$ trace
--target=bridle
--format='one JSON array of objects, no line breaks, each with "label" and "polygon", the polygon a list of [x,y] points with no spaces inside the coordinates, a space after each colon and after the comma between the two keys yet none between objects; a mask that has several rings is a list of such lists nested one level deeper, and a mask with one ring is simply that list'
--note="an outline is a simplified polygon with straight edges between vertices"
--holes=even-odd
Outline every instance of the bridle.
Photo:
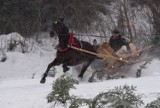
[{"label": "bridle", "polygon": [[[70,46],[70,45],[72,46],[79,47],[77,46],[82,47],[81,43],[78,41],[79,42],[75,42],[74,38],[75,38],[74,34],[75,35],[73,32],[64,34],[63,31],[64,27],[65,27],[64,23],[60,20],[58,20],[54,22],[53,26],[54,30],[53,28],[54,35],[55,34],[58,36],[64,36],[62,35],[66,36],[64,35],[69,35],[68,44]],[[64,52],[68,50],[69,49],[71,48],[69,47],[67,47],[66,48],[57,50],[59,52]]]},{"label": "bridle", "polygon": [[58,32],[54,30],[54,33],[58,36],[62,30],[62,29],[64,26],[63,22],[60,20],[58,20],[54,22],[54,24],[58,24],[59,21],[60,25],[60,30]]}]

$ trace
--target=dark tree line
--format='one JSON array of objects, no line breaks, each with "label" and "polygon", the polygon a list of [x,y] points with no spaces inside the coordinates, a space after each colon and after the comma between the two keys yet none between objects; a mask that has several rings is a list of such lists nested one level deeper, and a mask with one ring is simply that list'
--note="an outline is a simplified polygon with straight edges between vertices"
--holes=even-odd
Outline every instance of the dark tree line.
[{"label": "dark tree line", "polygon": [[[52,25],[53,21],[59,17],[65,17],[65,23],[70,29],[80,33],[91,33],[94,31],[98,32],[103,35],[109,37],[112,30],[116,28],[120,30],[122,34],[129,38],[133,41],[140,39],[148,43],[152,40],[154,42],[160,39],[160,35],[159,37],[160,31],[160,0],[0,0],[0,34],[14,32],[18,32],[24,36],[28,36],[32,34],[49,30],[50,26]],[[156,35],[151,38],[152,33]]]},{"label": "dark tree line", "polygon": [[152,42],[156,45],[160,46],[159,42],[160,40],[160,1],[158,0],[135,0],[133,1],[131,0],[131,6],[133,7],[137,7],[141,6],[141,7],[146,9],[146,17],[145,17],[150,25],[151,25],[152,31],[152,35],[153,33],[151,40],[152,38]]},{"label": "dark tree line", "polygon": [[147,14],[147,19],[150,24],[151,24],[154,29],[153,29],[155,34],[158,33],[156,34],[160,34],[160,24],[159,26],[160,22],[160,1],[158,0],[134,0],[133,2],[132,0],[132,5],[131,6],[135,7],[136,5],[136,7],[140,6],[147,9],[148,7],[149,11],[145,14]]},{"label": "dark tree line", "polygon": [[92,25],[95,21],[101,19],[100,14],[107,14],[106,4],[107,6],[109,2],[110,4],[110,0],[1,0],[0,3],[0,34],[13,32],[15,31],[25,35],[27,35],[35,32],[46,31],[55,19],[59,17],[65,17],[65,21],[70,28],[76,30],[83,31],[88,27]]}]

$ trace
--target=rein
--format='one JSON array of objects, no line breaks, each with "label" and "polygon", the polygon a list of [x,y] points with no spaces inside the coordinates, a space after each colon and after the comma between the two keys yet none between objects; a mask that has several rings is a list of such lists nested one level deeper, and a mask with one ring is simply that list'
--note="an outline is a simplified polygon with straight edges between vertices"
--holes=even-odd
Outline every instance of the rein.
[{"label": "rein", "polygon": [[70,48],[68,47],[67,47],[63,49],[59,49],[56,51],[60,52],[64,52],[68,50]]},{"label": "rein", "polygon": [[[91,35],[79,34],[75,34],[73,35],[80,36],[85,36],[96,37],[103,38],[107,38],[107,37],[99,35],[93,35],[89,34]],[[64,35],[64,36],[69,34],[62,34],[60,35]]]}]

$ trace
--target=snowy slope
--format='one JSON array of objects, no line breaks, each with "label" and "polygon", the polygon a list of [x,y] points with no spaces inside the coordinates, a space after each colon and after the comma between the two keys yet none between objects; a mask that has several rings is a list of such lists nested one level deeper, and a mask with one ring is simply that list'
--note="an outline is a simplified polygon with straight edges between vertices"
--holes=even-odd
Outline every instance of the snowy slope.
[{"label": "snowy slope", "polygon": [[[53,60],[55,55],[55,51],[53,47],[52,49],[51,44],[48,43],[50,46],[42,47],[40,48],[42,54],[43,52],[43,56],[39,53],[26,53],[24,54],[20,52],[8,52],[6,53],[7,57],[8,58],[6,62],[0,62],[0,108],[52,108],[52,104],[48,104],[46,98],[46,96],[50,93],[53,81],[62,74],[63,74],[61,66],[56,67],[57,72],[55,78],[48,77],[46,83],[44,84],[40,84],[39,82],[41,78],[41,76],[47,67],[48,64]],[[92,98],[98,94],[100,93],[98,92],[106,91],[115,87],[115,86],[126,85],[124,84],[137,86],[137,92],[138,94],[142,94],[142,98],[145,103],[146,104],[152,101],[157,98],[160,94],[160,60],[155,58],[148,66],[148,68],[143,70],[142,73],[142,77],[138,78],[135,78],[135,73],[139,65],[139,64],[134,66],[127,74],[128,78],[126,79],[113,80],[109,80],[101,82],[90,83],[87,81],[91,74],[92,70],[90,69],[85,73],[84,78],[83,80],[80,80],[80,84],[75,86],[78,89],[72,90],[71,89],[70,93],[80,97],[91,98]],[[71,68],[71,69],[68,73],[74,76],[76,78],[78,74],[79,73],[75,71],[75,68]],[[36,74],[35,75],[34,79],[32,79],[33,74]],[[56,108],[62,108],[61,106],[57,106]],[[145,105],[141,107],[142,108],[144,108]],[[48,51],[45,49],[48,48]]]},{"label": "snowy slope", "polygon": [[[39,83],[39,78],[35,78],[37,79],[23,79],[1,80],[0,83],[1,84],[0,89],[1,93],[0,94],[0,106],[4,108],[51,108],[52,104],[47,104],[46,98],[47,94],[51,91],[52,81],[55,79],[51,78],[48,78],[46,83],[43,85]],[[142,97],[144,98],[142,98],[145,103],[145,104],[150,102],[160,96],[160,84],[159,86],[160,77],[158,76],[156,77],[150,77],[136,78],[132,78],[117,80],[112,80],[94,83],[83,82],[79,82],[81,83],[75,87],[78,89],[74,90],[71,90],[71,94],[73,94],[80,97],[88,98],[92,98],[98,94],[100,93],[98,92],[106,91],[115,87],[116,86],[125,85],[125,84],[129,85],[133,85],[137,86],[137,93],[139,94],[143,94]]]}]

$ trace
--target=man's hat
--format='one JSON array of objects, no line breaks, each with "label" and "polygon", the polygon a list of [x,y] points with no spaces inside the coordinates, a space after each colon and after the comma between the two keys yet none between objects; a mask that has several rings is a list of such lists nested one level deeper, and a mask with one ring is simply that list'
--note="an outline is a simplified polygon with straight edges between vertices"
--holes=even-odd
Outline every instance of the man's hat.
[{"label": "man's hat", "polygon": [[120,31],[116,29],[112,31],[112,33],[119,34],[120,32]]},{"label": "man's hat", "polygon": [[97,42],[96,38],[95,40],[94,38],[93,42]]}]

